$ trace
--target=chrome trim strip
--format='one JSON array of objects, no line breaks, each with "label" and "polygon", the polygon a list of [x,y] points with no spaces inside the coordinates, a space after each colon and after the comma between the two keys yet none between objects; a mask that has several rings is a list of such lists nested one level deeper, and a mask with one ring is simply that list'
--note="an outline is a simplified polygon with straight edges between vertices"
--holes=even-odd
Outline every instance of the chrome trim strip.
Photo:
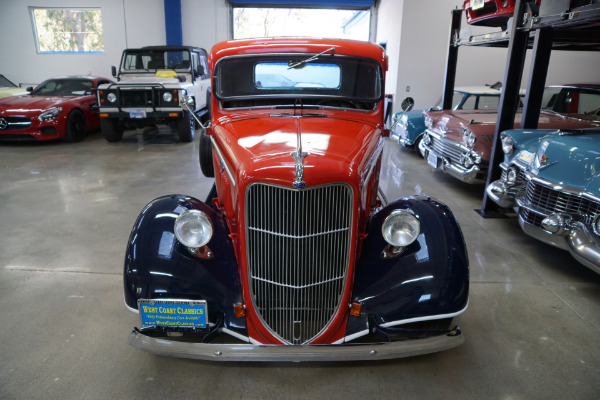
[{"label": "chrome trim strip", "polygon": [[451,336],[447,335],[436,336],[420,339],[384,343],[358,344],[311,345],[263,345],[241,344],[214,344],[182,342],[150,337],[134,331],[130,335],[128,341],[130,345],[138,349],[159,355],[195,359],[218,361],[274,361],[281,362],[320,361],[380,360],[407,357],[425,354],[451,349],[464,343],[464,335]]},{"label": "chrome trim strip", "polygon": [[216,143],[216,142],[212,136],[210,136],[211,142],[213,146],[216,151],[218,156],[225,171],[229,177],[231,182],[233,186],[236,186],[236,181],[233,176],[223,156],[222,152]]}]

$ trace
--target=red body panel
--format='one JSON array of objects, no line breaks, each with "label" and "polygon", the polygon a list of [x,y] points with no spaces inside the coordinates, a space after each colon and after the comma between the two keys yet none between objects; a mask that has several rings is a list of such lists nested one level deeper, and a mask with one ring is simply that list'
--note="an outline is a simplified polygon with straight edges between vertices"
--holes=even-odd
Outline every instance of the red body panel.
[{"label": "red body panel", "polygon": [[[316,117],[273,116],[274,113],[290,113],[294,110],[263,108],[223,109],[221,104],[213,95],[211,107],[211,127],[208,132],[213,142],[213,154],[219,207],[224,212],[229,225],[239,266],[249,335],[256,342],[267,344],[282,344],[266,329],[252,306],[247,269],[244,223],[244,195],[249,184],[259,182],[291,187],[295,179],[295,160],[291,155],[297,148],[298,131],[302,141],[302,151],[309,154],[303,161],[305,186],[311,187],[334,182],[347,184],[353,189],[354,205],[349,267],[342,304],[349,304],[356,260],[368,216],[375,205],[378,183],[379,162],[383,143],[383,101],[379,102],[374,111],[320,108]],[[209,59],[211,71],[221,57],[270,53],[319,53],[332,47],[336,48],[335,54],[373,58],[380,62],[385,72],[386,58],[382,47],[367,43],[350,41],[332,41],[313,39],[289,39],[284,42],[265,40],[228,41],[213,48]],[[316,344],[336,342],[344,337],[349,309],[341,306],[332,323],[310,343]]]},{"label": "red body panel", "polygon": [[[95,93],[78,96],[43,96],[30,94],[7,97],[0,100],[0,118],[21,118],[30,120],[32,125],[21,129],[0,129],[0,141],[3,136],[14,135],[32,138],[41,141],[60,139],[65,137],[67,119],[70,113],[75,109],[82,111],[85,117],[87,131],[99,128],[99,120],[98,113],[90,108],[96,104]],[[54,107],[62,107],[62,110],[54,120],[42,122],[37,118],[41,113]],[[92,77],[75,77],[79,79],[90,79],[93,83],[93,87],[97,88],[99,82],[108,82],[108,78]],[[54,130],[44,129],[54,127]]]}]

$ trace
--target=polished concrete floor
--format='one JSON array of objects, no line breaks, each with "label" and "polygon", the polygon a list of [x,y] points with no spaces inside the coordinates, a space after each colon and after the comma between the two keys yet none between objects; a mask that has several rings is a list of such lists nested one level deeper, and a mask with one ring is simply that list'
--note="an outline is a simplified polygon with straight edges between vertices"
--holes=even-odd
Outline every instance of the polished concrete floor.
[{"label": "polished concrete floor", "polygon": [[568,254],[524,236],[514,219],[483,219],[473,210],[480,208],[483,188],[466,185],[429,168],[422,159],[391,141],[386,144],[381,185],[389,199],[419,193],[433,196],[448,204],[457,216],[467,241],[471,266],[470,308],[457,319],[467,340],[462,346],[442,353],[382,362],[278,364],[250,363],[215,363],[155,356],[131,348],[125,340],[139,318],[125,309],[122,297],[122,266],[127,239],[136,216],[150,200],[163,194],[182,193],[205,199],[212,182],[201,175],[198,165],[198,143],[173,143],[175,137],[163,128],[152,131],[128,131],[125,141],[111,145],[95,132],[79,143],[12,144],[0,143],[0,399],[87,399],[110,398],[151,399],[180,398],[231,399],[596,399],[600,398],[600,277],[576,262]]}]

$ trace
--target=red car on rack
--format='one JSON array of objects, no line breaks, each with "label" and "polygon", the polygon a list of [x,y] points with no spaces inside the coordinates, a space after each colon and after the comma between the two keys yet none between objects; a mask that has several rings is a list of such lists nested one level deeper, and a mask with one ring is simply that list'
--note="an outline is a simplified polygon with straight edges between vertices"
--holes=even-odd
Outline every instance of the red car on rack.
[{"label": "red car on rack", "polygon": [[60,139],[70,142],[81,141],[85,136],[86,131],[98,129],[100,123],[98,113],[94,109],[96,99],[93,90],[101,84],[112,82],[107,78],[87,76],[65,76],[46,80],[35,88],[28,88],[29,94],[8,97],[0,99],[0,140],[32,140],[43,141]]},{"label": "red car on rack", "polygon": [[[500,27],[504,30],[506,29],[509,18],[514,16],[516,0],[464,0],[463,6],[466,16],[467,24],[496,27]],[[539,4],[541,0],[536,0],[536,4]]]}]

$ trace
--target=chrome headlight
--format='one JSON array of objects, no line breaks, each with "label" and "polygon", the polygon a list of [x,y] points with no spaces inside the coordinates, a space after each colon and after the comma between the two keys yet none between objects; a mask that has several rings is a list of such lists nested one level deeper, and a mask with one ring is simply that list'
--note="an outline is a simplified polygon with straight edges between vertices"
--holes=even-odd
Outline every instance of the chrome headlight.
[{"label": "chrome headlight", "polygon": [[433,125],[433,118],[429,115],[425,113],[424,114],[424,122],[426,127],[430,129],[432,129]]},{"label": "chrome headlight", "polygon": [[204,246],[209,242],[212,237],[213,231],[212,223],[208,217],[204,212],[197,210],[186,210],[177,217],[174,226],[174,232],[177,239],[184,245],[191,248],[199,248]]},{"label": "chrome headlight", "polygon": [[473,147],[474,146],[476,141],[476,137],[474,133],[468,128],[463,126],[462,129],[462,137],[463,143],[469,147]]},{"label": "chrome headlight", "polygon": [[63,107],[53,107],[43,112],[38,116],[38,120],[42,122],[45,122],[53,120],[58,117],[58,114],[62,111]]},{"label": "chrome headlight", "polygon": [[593,220],[592,225],[593,230],[596,235],[600,236],[600,215],[596,215]]},{"label": "chrome headlight", "polygon": [[387,243],[393,246],[400,247],[404,247],[409,245],[414,242],[420,233],[420,222],[412,213],[406,210],[394,210],[387,216],[382,225],[382,234]]},{"label": "chrome headlight", "polygon": [[163,100],[166,102],[171,102],[173,98],[171,93],[169,92],[164,92],[162,96]]},{"label": "chrome headlight", "polygon": [[115,103],[117,101],[117,97],[115,93],[111,92],[109,92],[106,97],[107,100],[111,103]]},{"label": "chrome headlight", "polygon": [[501,139],[503,152],[508,156],[512,155],[515,149],[514,142],[514,141],[511,137],[506,135],[502,135]]}]

